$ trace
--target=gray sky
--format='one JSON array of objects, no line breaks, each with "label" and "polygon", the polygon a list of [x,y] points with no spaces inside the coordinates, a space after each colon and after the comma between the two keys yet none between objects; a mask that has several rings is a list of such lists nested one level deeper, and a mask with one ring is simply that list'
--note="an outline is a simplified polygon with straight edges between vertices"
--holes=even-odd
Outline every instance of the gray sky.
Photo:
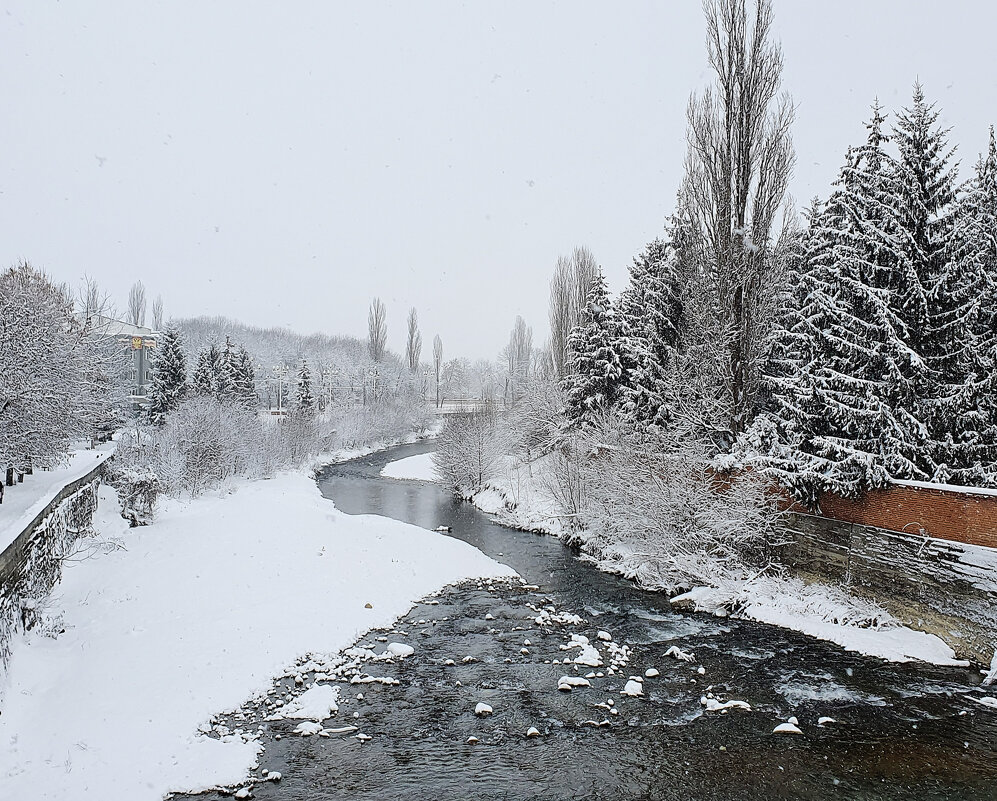
[{"label": "gray sky", "polygon": [[[417,306],[426,343],[439,332],[448,356],[495,356],[519,313],[534,327],[536,342],[546,339],[547,285],[556,257],[586,243],[604,266],[612,290],[621,289],[630,258],[661,230],[681,175],[688,94],[708,80],[700,2],[433,3],[233,2],[4,2],[0,34],[0,266],[25,257],[63,281],[90,274],[123,306],[130,283],[142,278],[151,296],[162,293],[168,315],[223,314],[255,324],[365,336],[368,301],[379,294],[389,307],[389,347],[402,350],[406,309]],[[792,191],[802,207],[813,194],[826,194],[848,144],[862,141],[870,102],[877,94],[889,110],[907,102],[915,76],[939,105],[966,167],[973,163],[997,117],[997,93],[991,43],[997,12],[991,2],[850,0],[821,3],[775,0],[776,19],[785,54],[785,84],[799,107],[794,133],[799,162]]]}]

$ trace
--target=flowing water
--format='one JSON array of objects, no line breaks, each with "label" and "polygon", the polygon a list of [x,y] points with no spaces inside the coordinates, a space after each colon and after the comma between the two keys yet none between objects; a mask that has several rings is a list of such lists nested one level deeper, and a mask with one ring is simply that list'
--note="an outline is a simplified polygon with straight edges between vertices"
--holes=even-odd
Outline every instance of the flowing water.
[{"label": "flowing water", "polygon": [[[373,632],[359,642],[380,651],[379,635],[415,646],[412,657],[378,668],[401,681],[393,686],[374,684],[343,688],[344,703],[330,727],[356,722],[371,739],[362,743],[350,734],[306,738],[290,735],[296,721],[266,722],[261,767],[283,773],[280,783],[261,782],[252,790],[256,799],[997,799],[997,714],[964,697],[980,680],[974,670],[883,663],[788,631],[749,622],[675,613],[666,599],[596,570],[555,539],[507,529],[467,504],[456,503],[435,484],[382,479],[378,472],[387,462],[430,450],[431,443],[402,447],[326,469],[317,479],[322,492],[346,513],[377,513],[428,528],[449,524],[454,535],[516,569],[528,584],[469,582],[418,604],[391,632]],[[578,656],[580,649],[561,650],[573,633],[595,640],[600,629],[631,648],[629,664],[614,676],[604,667],[580,668],[552,662]],[[584,623],[539,626],[534,619],[547,606],[582,616]],[[706,694],[749,701],[752,710],[706,711],[700,699]],[[643,680],[645,697],[632,699],[619,693],[631,675],[641,677],[651,667],[661,675]],[[590,687],[558,692],[558,677],[601,672]],[[793,715],[804,735],[773,734],[773,728]],[[673,644],[696,655],[693,663],[664,655]],[[472,713],[477,702],[490,703],[495,713],[481,719]],[[823,715],[837,722],[817,725]],[[524,736],[532,725],[541,735]]]}]

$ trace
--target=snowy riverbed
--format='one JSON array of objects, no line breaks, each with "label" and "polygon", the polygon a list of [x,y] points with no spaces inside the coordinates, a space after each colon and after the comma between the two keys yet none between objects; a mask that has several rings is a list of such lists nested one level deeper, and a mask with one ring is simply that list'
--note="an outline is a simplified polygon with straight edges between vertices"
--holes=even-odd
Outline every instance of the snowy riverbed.
[{"label": "snowy riverbed", "polygon": [[[941,638],[902,625],[882,607],[832,587],[819,584],[808,584],[793,578],[765,577],[759,580],[729,580],[722,588],[698,587],[675,600],[692,610],[722,616],[732,612],[738,617],[790,629],[831,642],[858,653],[898,662],[916,660],[941,665],[965,665]],[[508,457],[485,489],[467,499],[481,510],[495,515],[498,522],[519,528],[562,536],[562,530],[555,500],[544,477],[546,468],[543,458],[526,465]],[[631,548],[624,542],[615,544],[609,551],[585,555],[597,568],[634,580],[650,589],[655,589],[653,560],[648,560],[641,548]]]},{"label": "snowy riverbed", "polygon": [[197,732],[214,714],[237,707],[265,689],[299,657],[312,652],[337,653],[371,627],[388,625],[421,597],[455,581],[473,577],[510,575],[514,572],[465,543],[383,517],[343,515],[321,496],[313,480],[301,474],[283,474],[269,481],[238,483],[235,493],[165,504],[153,526],[128,530],[118,514],[112,490],[103,487],[96,525],[102,537],[121,544],[104,555],[68,565],[49,602],[48,615],[62,620],[65,631],[52,639],[37,631],[16,639],[0,702],[0,798],[145,799],[159,799],[169,791],[192,791],[242,780],[257,760],[260,746],[251,736],[231,736],[225,743]]}]

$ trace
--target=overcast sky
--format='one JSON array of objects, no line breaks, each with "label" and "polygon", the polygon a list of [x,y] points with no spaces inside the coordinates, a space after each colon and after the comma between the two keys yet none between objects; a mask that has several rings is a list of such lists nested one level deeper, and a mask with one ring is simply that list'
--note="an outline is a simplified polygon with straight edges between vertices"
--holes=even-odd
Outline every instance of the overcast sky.
[{"label": "overcast sky", "polygon": [[[245,2],[59,2],[27,0],[0,7],[0,266],[25,257],[63,281],[93,275],[123,309],[128,288],[137,278],[163,297],[168,315],[224,314],[254,324],[364,336],[371,296],[382,296],[389,309],[389,346],[402,350],[406,309],[417,306],[426,342],[439,332],[449,355],[494,357],[520,313],[544,341],[548,282],[556,257],[586,243],[604,267],[612,290],[622,289],[629,259],[664,227],[681,176],[687,96],[708,79],[700,2],[430,3]],[[799,160],[792,191],[802,207],[813,194],[826,194],[848,144],[862,142],[869,104],[876,95],[890,109],[907,102],[916,76],[940,108],[967,167],[986,144],[987,126],[997,120],[992,41],[997,12],[991,2],[851,0],[819,3],[775,0],[776,22],[785,53],[784,83],[799,107],[794,136]]]}]

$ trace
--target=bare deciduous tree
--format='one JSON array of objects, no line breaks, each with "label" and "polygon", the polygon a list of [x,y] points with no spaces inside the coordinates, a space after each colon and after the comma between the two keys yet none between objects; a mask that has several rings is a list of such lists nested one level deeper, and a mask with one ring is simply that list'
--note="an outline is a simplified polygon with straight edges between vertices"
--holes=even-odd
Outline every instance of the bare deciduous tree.
[{"label": "bare deciduous tree", "polygon": [[434,337],[433,350],[433,361],[436,390],[436,404],[439,408],[441,401],[440,387],[441,383],[441,376],[443,364],[443,342],[438,334]]},{"label": "bare deciduous tree", "polygon": [[138,326],[144,326],[145,322],[146,308],[146,294],[144,285],[141,281],[137,281],[130,289],[128,298],[127,315],[128,313],[127,321],[133,325]]},{"label": "bare deciduous tree", "polygon": [[84,322],[89,321],[92,326],[98,322],[98,318],[115,316],[108,294],[101,291],[95,280],[88,276],[84,276],[83,285],[78,295],[77,304],[81,318]]},{"label": "bare deciduous tree", "polygon": [[153,329],[157,331],[163,331],[164,313],[164,306],[161,296],[157,296],[152,306],[153,324]]},{"label": "bare deciduous tree", "polygon": [[692,229],[701,241],[700,279],[713,294],[713,313],[709,323],[716,338],[724,340],[729,373],[730,429],[735,434],[743,430],[753,414],[758,388],[758,375],[773,318],[766,313],[770,296],[777,290],[778,261],[773,258],[773,224],[784,197],[795,159],[790,133],[794,112],[790,97],[780,91],[783,57],[779,44],[772,39],[773,12],[770,0],[755,0],[753,12],[748,11],[748,0],[710,0],[706,3],[708,60],[716,75],[716,85],[691,98],[688,109],[688,153],[681,201]]},{"label": "bare deciduous tree", "polygon": [[507,371],[506,382],[506,403],[514,403],[517,396],[517,388],[525,385],[530,373],[530,364],[532,353],[532,329],[528,327],[521,316],[517,316],[514,326],[510,334],[510,340],[503,353]]},{"label": "bare deciduous tree", "polygon": [[422,341],[422,337],[418,327],[417,310],[413,307],[409,313],[407,323],[407,330],[406,357],[408,365],[410,371],[414,373],[418,370],[421,356]]},{"label": "bare deciduous tree", "polygon": [[371,304],[368,317],[368,353],[371,359],[376,362],[381,362],[385,355],[387,339],[387,332],[386,309],[384,303],[378,298],[374,298]]},{"label": "bare deciduous tree", "polygon": [[698,584],[717,586],[728,579],[745,578],[767,565],[767,544],[777,538],[780,511],[763,475],[749,470],[719,477],[711,464],[712,443],[667,429],[653,435],[635,433],[617,418],[609,414],[591,428],[579,433],[560,453],[560,460],[554,464],[559,498],[586,550],[599,558],[600,566],[629,577],[650,588],[672,590]]},{"label": "bare deciduous tree", "polygon": [[570,333],[578,323],[587,298],[588,289],[598,269],[594,256],[587,247],[576,247],[571,257],[559,257],[550,286],[549,319],[551,332],[550,349],[556,378],[562,378],[572,372],[571,359],[567,344]]},{"label": "bare deciduous tree", "polygon": [[445,485],[458,497],[470,497],[484,488],[488,480],[493,477],[504,452],[504,441],[498,426],[494,410],[487,408],[480,411],[448,416],[437,442],[437,449],[433,455],[433,462]]}]

